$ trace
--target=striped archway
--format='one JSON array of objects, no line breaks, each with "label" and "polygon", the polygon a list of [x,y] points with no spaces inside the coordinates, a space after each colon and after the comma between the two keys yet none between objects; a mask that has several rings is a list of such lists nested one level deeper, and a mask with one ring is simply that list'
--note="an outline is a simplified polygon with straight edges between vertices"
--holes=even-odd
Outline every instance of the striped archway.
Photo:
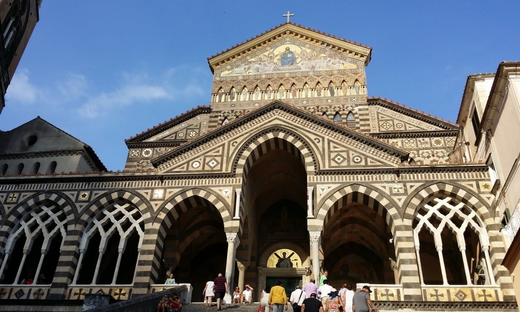
[{"label": "striped archway", "polygon": [[249,170],[258,159],[270,151],[276,149],[287,151],[302,161],[307,172],[315,172],[319,169],[317,164],[316,157],[308,142],[292,131],[281,127],[274,127],[263,130],[250,138],[241,148],[238,152],[233,164],[233,172],[237,175],[247,176]]},{"label": "striped archway", "polygon": [[[435,199],[443,199],[448,197],[456,203],[463,203],[477,214],[487,232],[487,239],[489,239],[489,253],[495,281],[503,289],[513,294],[513,286],[511,278],[507,270],[502,266],[502,262],[505,256],[506,249],[500,233],[501,228],[500,223],[495,221],[490,210],[490,206],[486,202],[479,194],[464,186],[456,183],[434,182],[417,189],[408,196],[408,200],[403,204],[408,208],[405,210],[403,224],[412,231],[412,224],[418,211],[428,203]],[[402,255],[405,257],[411,256],[412,251],[407,255]]]},{"label": "striped archway", "polygon": [[[142,294],[146,293],[147,284],[157,282],[160,278],[162,253],[164,249],[164,244],[168,229],[170,229],[181,214],[193,207],[197,207],[201,206],[218,211],[224,225],[224,229],[233,229],[236,227],[224,199],[219,195],[211,191],[198,188],[193,188],[186,190],[182,190],[168,198],[151,219],[145,234],[149,237],[156,237],[152,240],[148,240],[142,247],[143,252],[152,256],[147,257],[147,261],[140,261],[138,268],[138,272],[149,272],[149,275],[141,277],[136,277],[136,284],[135,294]],[[194,239],[202,233],[195,234],[190,239]],[[138,284],[144,288],[137,290]]]},{"label": "striped archway", "polygon": [[104,193],[93,199],[89,205],[85,207],[77,219],[75,223],[70,226],[64,244],[67,248],[61,254],[56,273],[56,277],[53,282],[62,286],[51,289],[49,294],[56,297],[66,295],[61,293],[72,281],[76,272],[80,254],[79,249],[79,243],[86,229],[91,221],[101,210],[114,204],[130,204],[139,209],[144,219],[145,227],[148,227],[150,216],[152,210],[151,206],[145,198],[138,194],[125,190],[117,190]]}]

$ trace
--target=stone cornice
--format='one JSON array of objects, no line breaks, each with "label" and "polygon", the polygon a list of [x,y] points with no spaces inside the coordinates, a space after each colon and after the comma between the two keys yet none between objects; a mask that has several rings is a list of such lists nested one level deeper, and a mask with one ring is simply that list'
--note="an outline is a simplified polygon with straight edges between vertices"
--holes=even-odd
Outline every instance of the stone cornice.
[{"label": "stone cornice", "polygon": [[374,304],[377,309],[388,311],[406,311],[404,310],[413,311],[494,311],[518,311],[518,306],[516,302],[488,302],[484,301],[480,302],[466,302],[468,301],[460,302],[425,301],[375,301]]},{"label": "stone cornice", "polygon": [[389,167],[379,168],[366,168],[354,169],[322,170],[318,171],[316,175],[326,176],[327,175],[355,175],[378,174],[387,174],[391,173],[400,175],[400,174],[423,173],[434,173],[467,172],[488,172],[488,167],[484,164],[477,164],[473,165],[446,165],[424,166],[402,166],[390,168]]},{"label": "stone cornice", "polygon": [[458,134],[458,130],[448,130],[432,131],[428,131],[424,131],[404,132],[378,133],[370,133],[374,136],[380,139],[404,138],[408,138],[429,137],[440,137],[455,136]]}]

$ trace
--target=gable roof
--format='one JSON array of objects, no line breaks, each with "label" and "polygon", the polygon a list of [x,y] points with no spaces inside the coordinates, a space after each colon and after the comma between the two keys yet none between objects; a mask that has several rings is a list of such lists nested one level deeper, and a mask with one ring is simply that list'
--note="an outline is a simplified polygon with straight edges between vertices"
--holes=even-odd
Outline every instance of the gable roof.
[{"label": "gable roof", "polygon": [[0,140],[2,143],[0,146],[0,155],[56,153],[67,151],[80,151],[85,152],[86,156],[90,158],[96,167],[101,171],[108,171],[104,165],[91,147],[68,133],[50,123],[38,116],[30,121],[19,126],[9,131],[0,131]]},{"label": "gable roof", "polygon": [[267,105],[258,108],[220,127],[206,133],[177,147],[170,151],[157,157],[150,162],[156,167],[179,155],[222,135],[259,117],[267,112],[278,109],[282,110],[311,121],[324,127],[340,133],[345,136],[378,149],[405,160],[408,156],[408,152],[389,144],[370,135],[358,131],[343,124],[326,119],[306,111],[298,107],[279,101],[274,101]]},{"label": "gable roof", "polygon": [[365,58],[365,67],[370,61],[372,48],[364,45],[328,34],[290,22],[287,22],[276,27],[246,41],[221,52],[208,58],[208,63],[213,74],[216,66],[225,63],[235,58],[240,55],[248,53],[267,42],[279,37],[292,34],[296,34],[301,38],[306,38],[316,42],[322,45],[327,45],[336,49],[350,52]]}]

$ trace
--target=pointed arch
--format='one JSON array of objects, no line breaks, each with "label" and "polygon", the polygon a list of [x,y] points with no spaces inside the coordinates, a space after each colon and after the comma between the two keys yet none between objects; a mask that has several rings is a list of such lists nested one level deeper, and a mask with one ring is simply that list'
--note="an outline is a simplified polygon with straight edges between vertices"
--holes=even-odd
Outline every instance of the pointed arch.
[{"label": "pointed arch", "polygon": [[229,97],[229,101],[237,101],[237,97],[235,88],[233,87],[230,88]]},{"label": "pointed arch", "polygon": [[354,89],[355,95],[359,95],[363,93],[360,92],[362,92],[361,88],[362,86],[358,79],[356,79],[354,83]]},{"label": "pointed arch", "polygon": [[294,82],[291,86],[290,91],[290,97],[293,98],[298,98],[298,89],[295,83]]},{"label": "pointed arch", "polygon": [[261,98],[261,93],[260,89],[258,85],[256,85],[254,89],[253,96],[253,100],[260,100]]},{"label": "pointed arch", "polygon": [[348,91],[348,85],[346,81],[344,79],[341,84],[340,94],[344,96],[349,94]]},{"label": "pointed arch", "polygon": [[266,89],[265,95],[265,99],[268,100],[274,99],[273,98],[273,90],[271,86],[272,85],[268,85]]},{"label": "pointed arch", "polygon": [[333,119],[333,121],[337,122],[341,122],[342,120],[341,114],[337,111],[334,116]]},{"label": "pointed arch", "polygon": [[285,99],[286,97],[286,91],[284,86],[282,85],[284,84],[280,84],[279,88],[278,89],[278,94],[277,98],[280,99]]},{"label": "pointed arch", "polygon": [[243,101],[248,101],[249,99],[249,92],[246,86],[244,86],[241,91],[240,95],[240,99],[238,100]]},{"label": "pointed arch", "polygon": [[315,87],[315,95],[316,97],[320,97],[323,96],[323,88],[320,82],[317,82],[316,86]]},{"label": "pointed arch", "polygon": [[216,102],[223,102],[225,101],[225,97],[226,97],[224,89],[221,86],[217,92],[217,97]]},{"label": "pointed arch", "polygon": [[311,97],[311,90],[308,84],[309,83],[305,83],[303,87],[303,93],[302,97],[307,98],[307,97]]},{"label": "pointed arch", "polygon": [[333,82],[331,81],[330,81],[327,88],[328,94],[328,95],[332,97],[336,95],[336,88]]}]

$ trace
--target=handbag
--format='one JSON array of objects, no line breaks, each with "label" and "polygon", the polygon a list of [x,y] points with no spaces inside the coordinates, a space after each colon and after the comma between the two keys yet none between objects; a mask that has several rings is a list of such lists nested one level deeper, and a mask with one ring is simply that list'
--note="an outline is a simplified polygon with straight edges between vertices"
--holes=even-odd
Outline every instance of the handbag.
[{"label": "handbag", "polygon": [[258,312],[264,312],[264,307],[263,309],[262,305],[259,305],[258,310]]},{"label": "handbag", "polygon": [[298,304],[300,300],[303,293],[303,291],[301,291],[300,295],[297,301],[293,303],[292,307],[295,312],[299,312],[301,310],[301,306],[299,305]]}]

